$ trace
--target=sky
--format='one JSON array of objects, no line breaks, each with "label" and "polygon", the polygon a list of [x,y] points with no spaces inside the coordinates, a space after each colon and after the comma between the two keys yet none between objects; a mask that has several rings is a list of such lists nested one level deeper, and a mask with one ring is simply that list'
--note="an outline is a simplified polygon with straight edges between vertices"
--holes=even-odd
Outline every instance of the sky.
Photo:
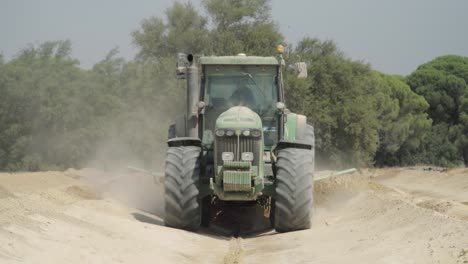
[{"label": "sky", "polygon": [[[339,47],[348,57],[371,64],[373,68],[386,73],[406,75],[415,70],[417,66],[438,56],[452,54],[468,56],[468,1],[464,0],[304,0],[287,1],[283,0],[271,0],[272,14],[287,42],[294,44],[305,36],[335,41]],[[73,49],[73,57],[78,59],[82,68],[90,68],[104,57],[111,49],[118,47],[122,57],[131,60],[138,50],[132,43],[130,32],[138,29],[141,21],[151,16],[163,17],[165,9],[172,5],[174,0],[41,0],[0,0],[0,51],[8,61],[30,43],[35,44],[52,40],[71,40]],[[191,0],[202,11],[201,0]]]}]

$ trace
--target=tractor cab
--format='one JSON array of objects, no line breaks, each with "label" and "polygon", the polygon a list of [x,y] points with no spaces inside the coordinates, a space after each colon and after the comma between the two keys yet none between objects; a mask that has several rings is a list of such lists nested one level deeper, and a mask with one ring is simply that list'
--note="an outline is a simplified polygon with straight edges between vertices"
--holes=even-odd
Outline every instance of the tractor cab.
[{"label": "tractor cab", "polygon": [[202,130],[203,130],[202,139],[203,144],[211,149],[215,135],[215,127],[217,118],[224,112],[233,107],[238,106],[246,107],[256,113],[260,118],[262,125],[261,129],[263,133],[264,145],[269,149],[275,145],[278,139],[277,129],[278,123],[278,116],[277,103],[282,101],[281,89],[279,81],[279,67],[280,63],[277,58],[252,57],[248,57],[244,55],[224,57],[203,57],[199,59],[202,70],[202,75],[201,84],[202,88],[200,100],[204,102]]}]

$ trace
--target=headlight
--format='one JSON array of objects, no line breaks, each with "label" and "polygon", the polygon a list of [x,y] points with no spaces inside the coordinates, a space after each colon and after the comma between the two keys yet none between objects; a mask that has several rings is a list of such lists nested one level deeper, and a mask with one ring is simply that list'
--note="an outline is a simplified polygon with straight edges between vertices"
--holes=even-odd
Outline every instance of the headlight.
[{"label": "headlight", "polygon": [[232,152],[223,152],[222,155],[222,160],[225,161],[233,161],[234,159],[234,153]]},{"label": "headlight", "polygon": [[225,132],[223,129],[218,129],[218,131],[217,129],[215,133],[217,137],[218,135],[219,137],[224,136]]},{"label": "headlight", "polygon": [[226,135],[229,136],[233,136],[234,135],[234,131],[232,130],[228,130],[227,132],[226,130]]},{"label": "headlight", "polygon": [[252,130],[251,134],[253,135],[251,136],[257,137],[261,136],[261,131],[259,130]]},{"label": "headlight", "polygon": [[242,133],[243,136],[250,136],[250,134],[251,134],[249,130],[244,130]]},{"label": "headlight", "polygon": [[241,155],[241,160],[244,161],[253,161],[254,157],[253,153],[251,152],[243,152]]}]

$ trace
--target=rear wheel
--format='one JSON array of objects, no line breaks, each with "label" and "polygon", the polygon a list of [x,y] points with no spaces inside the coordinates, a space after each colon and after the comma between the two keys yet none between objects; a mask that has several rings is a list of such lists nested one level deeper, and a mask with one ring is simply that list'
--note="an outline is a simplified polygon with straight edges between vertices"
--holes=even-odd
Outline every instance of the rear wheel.
[{"label": "rear wheel", "polygon": [[165,225],[172,227],[194,231],[198,229],[201,223],[201,205],[198,197],[199,191],[198,187],[200,170],[200,156],[201,148],[194,146],[185,146],[183,147],[171,147],[167,150],[165,174]]},{"label": "rear wheel", "polygon": [[311,150],[304,149],[288,148],[279,150],[277,155],[276,172],[276,199],[273,205],[274,216],[273,219],[275,228],[277,232],[287,232],[311,228],[313,192],[314,143],[314,135],[312,126],[307,126],[306,137],[300,140],[313,145]]}]

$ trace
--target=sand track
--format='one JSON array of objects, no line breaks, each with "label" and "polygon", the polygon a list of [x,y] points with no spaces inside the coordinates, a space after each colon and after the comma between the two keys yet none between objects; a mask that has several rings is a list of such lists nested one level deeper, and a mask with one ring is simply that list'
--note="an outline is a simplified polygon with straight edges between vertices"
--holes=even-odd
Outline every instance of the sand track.
[{"label": "sand track", "polygon": [[213,229],[192,233],[163,227],[161,186],[155,185],[150,178],[137,174],[126,177],[116,174],[104,174],[92,170],[11,174],[0,174],[0,263],[255,263],[267,261],[273,263],[468,263],[468,170],[457,169],[446,172],[425,171],[421,168],[411,169],[387,169],[367,171],[359,175],[342,176],[316,182],[313,226],[310,230],[281,234],[270,231],[236,238],[227,237]]}]

